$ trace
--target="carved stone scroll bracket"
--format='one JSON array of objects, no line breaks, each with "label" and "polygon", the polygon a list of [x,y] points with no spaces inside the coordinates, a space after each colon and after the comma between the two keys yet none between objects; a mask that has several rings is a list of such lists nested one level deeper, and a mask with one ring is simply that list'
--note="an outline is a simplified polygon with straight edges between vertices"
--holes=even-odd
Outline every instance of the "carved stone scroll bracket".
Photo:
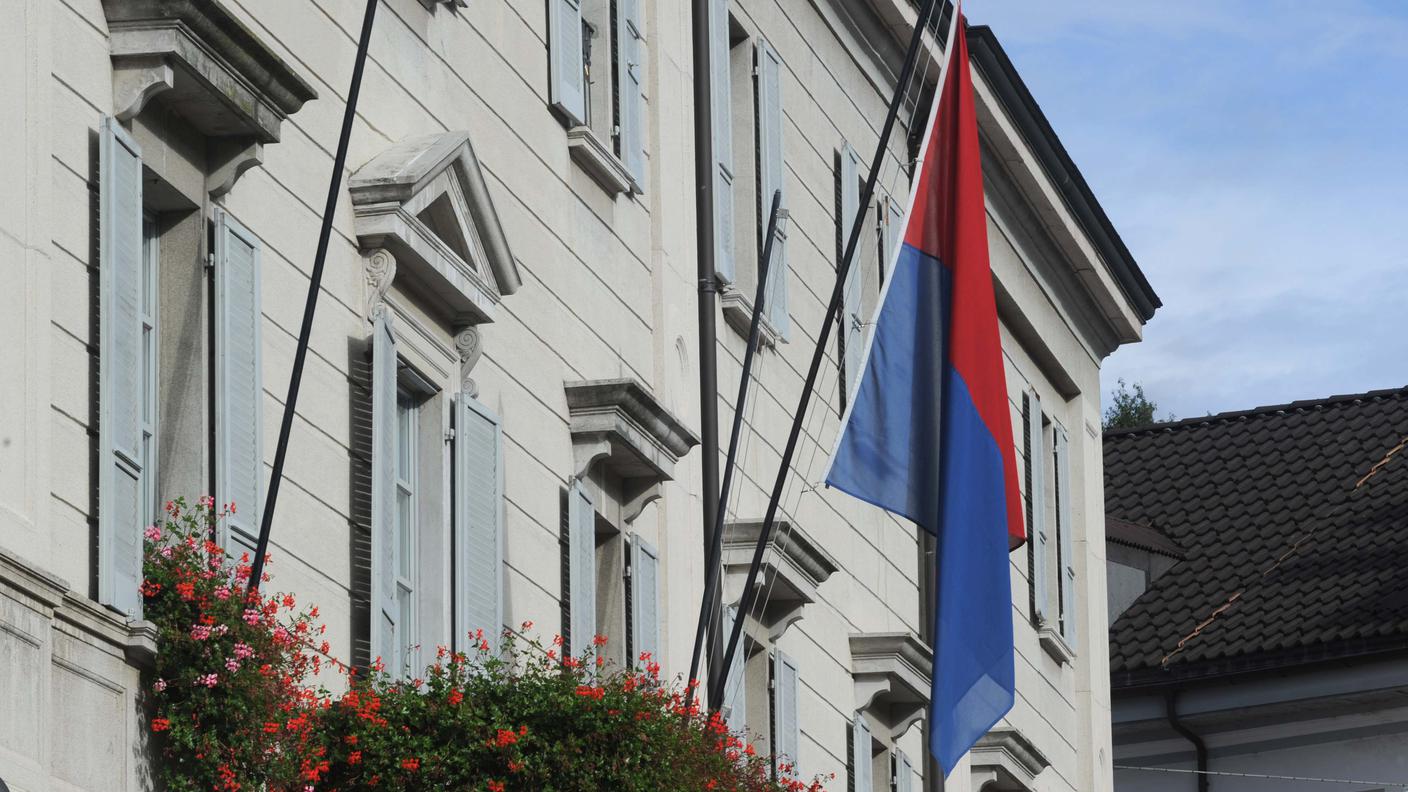
[{"label": "carved stone scroll bracket", "polygon": [[471,396],[477,398],[479,394],[477,383],[470,376],[473,369],[482,357],[482,337],[480,332],[474,325],[463,328],[455,335],[454,342],[460,361],[460,376],[462,389]]},{"label": "carved stone scroll bracket", "polygon": [[367,322],[372,322],[386,310],[385,297],[396,274],[396,259],[390,252],[384,249],[375,249],[364,253],[364,274],[367,287],[365,309]]},{"label": "carved stone scroll bracket", "polygon": [[163,91],[172,89],[175,84],[174,71],[162,56],[142,56],[115,60],[113,64],[113,96],[115,115],[119,121],[129,121],[140,113],[151,98]]},{"label": "carved stone scroll bracket", "polygon": [[252,138],[213,139],[209,161],[210,168],[206,181],[207,189],[212,199],[218,199],[231,191],[236,181],[247,171],[263,163],[263,144]]},{"label": "carved stone scroll bracket", "polygon": [[636,520],[648,505],[662,497],[661,483],[647,480],[628,480],[626,487],[626,500],[623,504],[622,513],[622,521],[630,525]]},{"label": "carved stone scroll bracket", "polygon": [[610,440],[604,437],[574,439],[573,448],[573,471],[572,478],[576,480],[584,480],[598,461],[608,458],[612,455],[612,446]]}]

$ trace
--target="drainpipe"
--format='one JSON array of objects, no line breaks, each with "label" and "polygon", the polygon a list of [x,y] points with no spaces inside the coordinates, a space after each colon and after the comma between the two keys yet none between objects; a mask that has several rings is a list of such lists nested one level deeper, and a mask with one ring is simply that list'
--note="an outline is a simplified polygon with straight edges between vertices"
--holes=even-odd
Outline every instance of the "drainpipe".
[{"label": "drainpipe", "polygon": [[1210,785],[1210,778],[1208,774],[1208,751],[1205,742],[1179,719],[1177,712],[1177,701],[1178,691],[1169,691],[1166,696],[1166,702],[1167,720],[1172,729],[1192,744],[1195,749],[1198,792],[1208,792]]}]

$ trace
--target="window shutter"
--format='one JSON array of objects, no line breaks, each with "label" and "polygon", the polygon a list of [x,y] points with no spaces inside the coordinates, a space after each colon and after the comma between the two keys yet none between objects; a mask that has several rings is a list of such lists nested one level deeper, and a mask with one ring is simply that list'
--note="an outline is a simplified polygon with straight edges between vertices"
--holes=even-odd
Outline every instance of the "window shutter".
[{"label": "window shutter", "polygon": [[455,492],[454,515],[455,646],[468,646],[468,636],[481,629],[493,651],[497,651],[503,623],[503,513],[502,433],[500,420],[468,393],[462,391],[458,400],[454,438]]},{"label": "window shutter", "polygon": [[1058,570],[1060,591],[1061,633],[1070,648],[1074,648],[1076,641],[1075,574],[1073,539],[1074,530],[1071,519],[1069,445],[1068,435],[1062,427],[1056,426],[1054,433],[1054,448],[1056,481],[1058,552]]},{"label": "window shutter", "polygon": [[[746,728],[746,704],[745,653],[744,648],[741,643],[736,651],[726,677],[723,709],[728,727],[732,732],[740,733]],[[737,607],[731,605],[727,610],[727,616],[724,626],[729,631],[738,615]]]},{"label": "window shutter", "polygon": [[[859,378],[864,343],[862,302],[863,290],[861,274],[863,269],[859,256],[853,254],[843,293],[842,334],[844,354],[842,379],[846,404],[849,402]],[[843,142],[839,155],[840,202],[838,259],[844,252],[859,210],[859,153],[848,143]],[[859,252],[859,243],[855,252]]]},{"label": "window shutter", "polygon": [[[659,560],[656,548],[639,536],[635,536],[632,543],[632,561],[631,584],[632,590],[634,648],[637,656],[647,651],[656,662],[660,661],[659,613]],[[628,663],[636,663],[636,657],[627,658]]]},{"label": "window shutter", "polygon": [[[760,250],[774,191],[783,190],[781,208],[788,206],[784,182],[783,118],[780,92],[781,62],[775,50],[764,40],[759,40],[756,51],[756,69],[758,113],[759,205],[759,226]],[[789,331],[789,315],[787,301],[787,262],[786,251],[787,229],[785,224],[779,223],[769,268],[766,295],[767,316],[774,328],[786,339]]]},{"label": "window shutter", "polygon": [[103,118],[100,134],[100,345],[99,376],[100,398],[99,433],[101,449],[99,483],[99,601],[136,619],[141,613],[143,503],[142,404],[142,333],[140,312],[143,268],[142,165],[140,147],[113,117]]},{"label": "window shutter", "polygon": [[255,551],[260,528],[258,516],[262,506],[263,461],[262,456],[262,417],[261,320],[258,240],[219,208],[215,212],[216,232],[215,287],[216,333],[216,499],[219,504],[234,503],[237,509],[225,520],[221,540],[230,552]]},{"label": "window shutter", "polygon": [[582,125],[586,120],[585,83],[583,54],[581,0],[547,0],[549,31],[549,75],[551,107],[565,116],[571,126]]},{"label": "window shutter", "polygon": [[734,213],[734,184],[735,178],[732,139],[732,108],[728,0],[710,0],[712,92],[712,142],[715,165],[714,199],[715,229],[715,266],[717,275],[722,281],[732,283],[735,278],[734,252],[735,248]]},{"label": "window shutter", "polygon": [[913,776],[912,764],[905,753],[897,750],[895,756],[895,773],[894,786],[895,792],[912,792]]},{"label": "window shutter", "polygon": [[398,605],[396,595],[397,550],[396,526],[397,380],[398,357],[391,313],[384,311],[374,319],[373,335],[372,388],[372,574],[370,598],[370,615],[371,659],[380,657],[389,669],[401,668],[398,652]]},{"label": "window shutter", "polygon": [[884,238],[885,242],[884,269],[883,278],[888,279],[903,239],[904,208],[900,199],[892,196],[886,199],[886,214]]},{"label": "window shutter", "polygon": [[595,516],[594,501],[583,481],[574,479],[569,490],[569,551],[571,555],[570,586],[571,642],[570,653],[579,657],[592,647],[596,631],[596,595]]},{"label": "window shutter", "polygon": [[796,662],[781,651],[775,653],[775,699],[777,710],[776,718],[777,740],[776,753],[793,766],[792,777],[797,778],[802,775],[798,767],[798,758],[800,742],[800,733],[798,707],[799,685],[799,675]]},{"label": "window shutter", "polygon": [[1046,455],[1040,398],[1033,392],[1027,393],[1028,407],[1025,416],[1026,422],[1025,435],[1028,446],[1027,461],[1029,490],[1028,494],[1031,523],[1032,552],[1033,556],[1032,576],[1034,619],[1038,625],[1049,623],[1048,578],[1048,566],[1049,538],[1045,515],[1045,465]]},{"label": "window shutter", "polygon": [[853,785],[855,792],[872,792],[873,788],[872,740],[870,728],[861,713],[856,713],[852,725],[852,757],[851,761]]},{"label": "window shutter", "polygon": [[645,180],[645,157],[646,121],[644,87],[645,50],[644,45],[645,26],[641,0],[617,0],[618,73],[621,81],[619,88],[620,104],[620,148],[623,162],[635,182],[637,191],[643,191]]}]

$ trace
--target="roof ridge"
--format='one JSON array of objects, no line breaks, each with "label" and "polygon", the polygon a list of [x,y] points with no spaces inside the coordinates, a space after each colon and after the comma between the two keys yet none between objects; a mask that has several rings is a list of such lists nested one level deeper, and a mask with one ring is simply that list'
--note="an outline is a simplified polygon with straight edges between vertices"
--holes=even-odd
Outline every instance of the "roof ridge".
[{"label": "roof ridge", "polygon": [[1315,399],[1304,399],[1281,404],[1267,405],[1247,409],[1228,411],[1211,415],[1148,424],[1140,426],[1105,430],[1103,434],[1105,438],[1136,435],[1161,431],[1184,429],[1216,423],[1224,423],[1243,418],[1299,410],[1332,406],[1341,403],[1394,396],[1408,396],[1408,386],[1393,388],[1379,389],[1353,394],[1341,394]]}]

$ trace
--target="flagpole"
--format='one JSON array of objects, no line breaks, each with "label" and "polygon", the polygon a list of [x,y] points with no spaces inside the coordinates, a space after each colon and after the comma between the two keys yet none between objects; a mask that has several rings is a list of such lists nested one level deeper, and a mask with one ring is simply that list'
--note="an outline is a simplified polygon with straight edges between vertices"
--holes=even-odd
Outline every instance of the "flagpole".
[{"label": "flagpole", "polygon": [[301,326],[268,489],[262,515],[261,526],[248,585],[249,592],[259,589],[281,482],[304,368],[330,239],[331,229],[341,189],[341,184],[366,61],[371,33],[379,0],[367,0],[366,7],[330,182]]},{"label": "flagpole", "polygon": [[[723,538],[724,520],[734,472],[752,366],[760,332],[771,253],[780,212],[781,190],[776,190],[773,195],[763,250],[758,263],[757,284],[749,333],[744,355],[738,392],[735,402],[730,441],[710,545],[706,554],[707,580],[699,614],[689,674],[686,685],[685,702],[691,702],[697,678],[702,647],[706,631],[717,631],[716,620],[720,612],[715,603],[720,602],[719,588],[722,575],[721,557]],[[710,667],[710,685],[719,683],[724,677],[715,675],[715,669]]]},{"label": "flagpole", "polygon": [[[833,323],[843,301],[846,279],[865,223],[866,213],[860,210],[855,219],[837,269],[837,277],[815,346],[812,358],[779,467],[742,593],[742,597],[718,673],[729,667],[737,650],[745,617],[752,609],[756,599],[756,581],[776,517],[820,367],[824,358]],[[938,0],[924,0],[877,143],[877,147],[859,199],[859,206],[866,207],[871,202],[896,119],[914,69],[928,23]],[[717,711],[722,705],[721,685],[710,684],[709,711]]]}]

